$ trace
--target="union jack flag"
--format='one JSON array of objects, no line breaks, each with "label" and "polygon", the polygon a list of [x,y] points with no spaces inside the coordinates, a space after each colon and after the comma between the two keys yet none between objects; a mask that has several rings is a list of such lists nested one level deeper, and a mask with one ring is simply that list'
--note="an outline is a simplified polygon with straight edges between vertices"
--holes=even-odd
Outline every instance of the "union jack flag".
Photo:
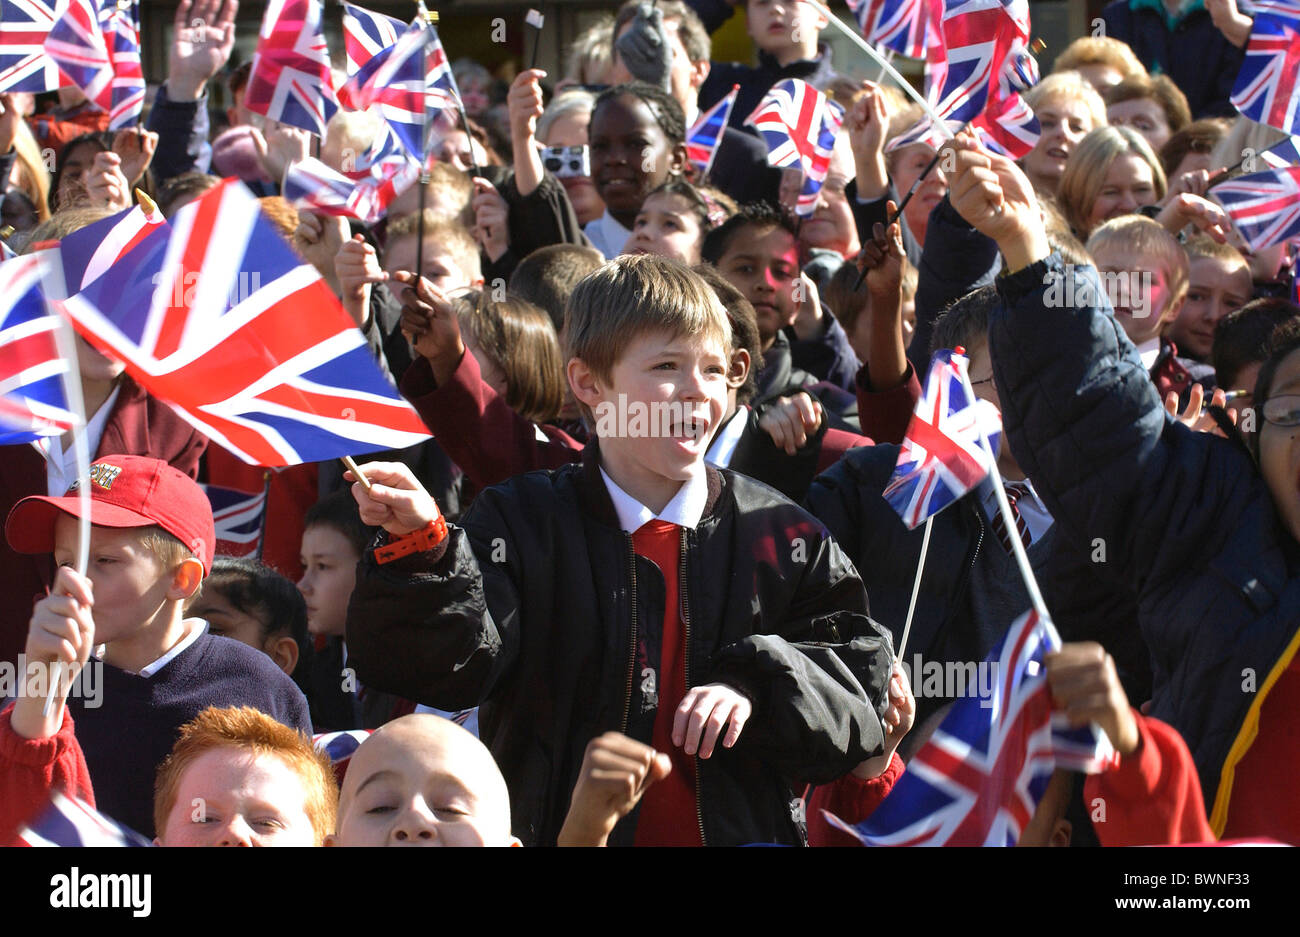
[{"label": "union jack flag", "polygon": [[292,164],[286,174],[282,194],[295,208],[328,215],[351,217],[370,225],[380,220],[393,200],[417,181],[420,165],[404,157],[382,161],[364,172],[345,174],[336,172],[321,161],[310,158]]},{"label": "union jack flag", "polygon": [[1300,235],[1300,167],[1287,167],[1245,175],[1216,184],[1211,191],[1216,200],[1222,205],[1251,249],[1257,252]]},{"label": "union jack flag", "polygon": [[799,216],[808,216],[814,211],[819,190],[826,177],[836,137],[844,116],[843,108],[806,82],[798,79],[786,79],[773,86],[746,122],[760,131],[767,147],[769,165],[779,168],[799,168],[803,173],[804,179],[796,210]]},{"label": "union jack flag", "polygon": [[944,7],[942,25],[943,49],[931,51],[930,61],[942,59],[942,81],[937,74],[927,79],[931,103],[952,130],[968,122],[979,132],[987,145],[1017,160],[1032,150],[1040,134],[1038,122],[1018,93],[1037,81],[1037,65],[1026,49],[1030,32],[1026,0],[948,0]]},{"label": "union jack flag", "polygon": [[112,104],[113,64],[100,23],[100,12],[91,0],[71,0],[51,28],[44,42],[45,53],[56,63],[67,82],[81,89],[89,100],[106,112],[111,112]]},{"label": "union jack flag", "polygon": [[917,403],[900,450],[895,470],[883,492],[885,498],[911,530],[980,484],[990,470],[992,462],[980,442],[981,427],[995,455],[1000,441],[1001,425],[1000,413],[990,402],[977,398],[972,400],[966,391],[964,381],[968,360],[964,354],[941,349],[934,354],[922,394]]},{"label": "union jack flag", "polygon": [[1300,8],[1271,7],[1257,12],[1253,20],[1250,37],[1231,97],[1231,102],[1244,116],[1291,134],[1300,133],[1300,90],[1297,86],[1297,79],[1300,74]]},{"label": "union jack flag", "polygon": [[330,67],[328,50],[321,26],[321,8],[317,0],[270,0],[263,20],[257,47],[245,92],[244,103],[249,110],[324,137],[326,124],[338,107]]},{"label": "union jack flag", "polygon": [[926,55],[927,4],[921,0],[847,0],[849,7],[854,14],[863,36],[870,42],[910,58],[923,59]]},{"label": "union jack flag", "polygon": [[243,557],[259,555],[266,516],[267,490],[251,493],[213,485],[201,485],[211,504],[216,534],[215,554],[219,556]]},{"label": "union jack flag", "polygon": [[55,21],[55,9],[41,0],[0,0],[0,91],[37,93],[57,89],[61,84],[58,66],[45,52],[44,42]]},{"label": "union jack flag", "polygon": [[139,19],[138,0],[103,0],[104,5],[100,13],[101,26],[107,51],[111,59],[113,74],[110,96],[110,130],[135,124],[142,112],[146,88],[142,70],[138,25]]},{"label": "union jack flag", "polygon": [[76,294],[102,276],[115,264],[142,244],[154,233],[171,231],[160,213],[147,211],[138,205],[73,232],[57,243],[65,285],[63,296],[51,296],[56,299]]},{"label": "union jack flag", "polygon": [[427,428],[379,370],[363,336],[316,271],[297,257],[261,212],[258,202],[236,178],[222,183],[176,213],[170,237],[153,236],[120,259],[112,269],[62,305],[75,327],[103,352],[126,363],[128,373],[148,391],[168,403],[197,429],[251,465],[280,466],[408,446],[428,438]]},{"label": "union jack flag", "polygon": [[[347,76],[351,77],[363,68],[367,63],[390,47],[394,46],[407,27],[402,21],[344,2],[342,21],[344,37]],[[339,100],[346,107],[353,106],[344,98],[343,89],[340,89]]]},{"label": "union jack flag", "polygon": [[422,164],[426,162],[432,147],[432,135],[440,119],[452,123],[461,107],[459,91],[435,28],[417,19],[406,30],[394,45],[372,57],[354,74],[350,76],[341,93],[351,109],[360,110],[375,105],[407,152]]},{"label": "union jack flag", "polygon": [[18,832],[17,841],[19,845],[31,847],[146,847],[152,845],[144,837],[100,813],[94,808],[79,799],[70,797],[59,791],[54,791],[48,808]]},{"label": "union jack flag", "polygon": [[1294,136],[1289,136],[1284,139],[1260,152],[1259,156],[1270,166],[1274,168],[1283,168],[1300,165],[1300,137]]},{"label": "union jack flag", "polygon": [[726,96],[707,111],[701,114],[688,132],[686,142],[688,158],[697,170],[697,179],[703,181],[708,174],[729,120],[740,86],[736,84]]},{"label": "union jack flag", "polygon": [[867,846],[1010,846],[1016,843],[1035,811],[1056,768],[1097,774],[1116,764],[1116,756],[1104,732],[1093,725],[1070,729],[1064,713],[1054,712],[1043,659],[1062,646],[1052,623],[1032,610],[1019,618],[981,666],[992,668],[991,695],[982,698],[978,691],[958,699],[928,742],[915,755],[897,784],[871,815],[854,827],[827,813],[831,823],[857,837]]},{"label": "union jack flag", "polygon": [[0,445],[30,442],[42,436],[59,435],[80,424],[81,420],[67,398],[64,382],[73,369],[76,358],[64,331],[67,327],[61,318],[48,309],[42,287],[51,265],[44,251],[0,263]]}]

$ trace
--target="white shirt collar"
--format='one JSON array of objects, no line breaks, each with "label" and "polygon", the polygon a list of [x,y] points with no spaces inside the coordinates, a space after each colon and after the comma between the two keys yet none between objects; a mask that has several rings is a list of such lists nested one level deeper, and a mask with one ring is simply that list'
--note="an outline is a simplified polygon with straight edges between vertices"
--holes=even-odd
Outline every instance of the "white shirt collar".
[{"label": "white shirt collar", "polygon": [[1161,351],[1161,342],[1158,335],[1144,342],[1136,348],[1143,365],[1148,371],[1153,367]]},{"label": "white shirt collar", "polygon": [[634,533],[651,520],[661,520],[694,530],[702,517],[708,494],[706,475],[704,471],[697,472],[681,485],[678,491],[658,515],[620,488],[601,466],[601,474],[619,519],[621,529],[630,534]]},{"label": "white shirt collar", "polygon": [[583,230],[586,235],[607,260],[616,257],[621,254],[632,232],[615,219],[606,211],[602,216],[589,223]]},{"label": "white shirt collar", "polygon": [[746,405],[739,405],[733,415],[719,430],[705,455],[705,461],[718,468],[727,468],[748,424],[751,409]]},{"label": "white shirt collar", "polygon": [[196,640],[208,630],[208,622],[203,619],[194,618],[183,620],[188,630],[184,637],[158,659],[137,671],[140,676],[147,677],[153,676],[192,645]]},{"label": "white shirt collar", "polygon": [[[70,442],[67,450],[62,450],[59,436],[42,437],[33,444],[46,459],[47,475],[47,494],[54,497],[63,497],[77,477],[75,446]],[[92,461],[98,449],[109,417],[113,410],[121,389],[120,385],[114,387],[110,394],[92,417],[88,420],[84,430],[73,431],[84,433],[87,451]]]},{"label": "white shirt collar", "polygon": [[[1031,542],[1037,542],[1052,527],[1053,519],[1029,479],[1010,482],[1025,490],[1017,500],[1016,509],[1025,522],[1030,534]],[[985,478],[979,490],[982,504],[990,521],[1000,512],[991,478]],[[1009,482],[1004,478],[1004,484]]]}]

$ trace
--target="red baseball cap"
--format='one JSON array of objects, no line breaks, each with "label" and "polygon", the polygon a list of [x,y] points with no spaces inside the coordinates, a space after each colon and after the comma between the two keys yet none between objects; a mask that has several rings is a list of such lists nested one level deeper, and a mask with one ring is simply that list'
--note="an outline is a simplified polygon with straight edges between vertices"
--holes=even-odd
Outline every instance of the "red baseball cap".
[{"label": "red baseball cap", "polygon": [[[90,467],[90,523],[95,526],[114,528],[160,527],[178,538],[202,562],[205,575],[211,570],[215,545],[215,531],[210,502],[200,486],[188,476],[161,460],[142,456],[116,455],[96,460]],[[53,552],[55,522],[60,512],[75,517],[81,517],[81,500],[74,484],[65,497],[32,496],[20,500],[10,512],[5,524],[5,534],[10,546],[19,553],[40,554]]]}]

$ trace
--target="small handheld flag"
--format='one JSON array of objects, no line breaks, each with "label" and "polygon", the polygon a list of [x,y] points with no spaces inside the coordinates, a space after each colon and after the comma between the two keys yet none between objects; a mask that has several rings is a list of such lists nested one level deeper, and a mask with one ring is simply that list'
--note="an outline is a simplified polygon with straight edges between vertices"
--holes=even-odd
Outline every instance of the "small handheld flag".
[{"label": "small handheld flag", "polygon": [[321,24],[322,11],[318,0],[270,0],[266,9],[244,97],[244,104],[250,111],[323,137],[327,123],[338,108],[330,70],[329,55]]},{"label": "small handheld flag", "polygon": [[969,361],[964,354],[941,349],[934,354],[921,396],[918,400],[899,453],[895,470],[882,494],[911,530],[977,486],[989,473],[993,463],[981,445],[979,431],[981,425],[995,452],[1000,438],[1001,418],[995,405],[966,393],[963,378]]},{"label": "small handheld flag", "polygon": [[1290,4],[1270,4],[1255,11],[1250,35],[1230,101],[1243,116],[1291,134],[1300,133],[1300,9]]},{"label": "small handheld flag", "polygon": [[1054,712],[1044,664],[1045,656],[1061,647],[1060,639],[1050,622],[1034,610],[1018,618],[981,666],[992,669],[991,694],[982,698],[978,693],[958,699],[928,742],[914,756],[892,791],[869,817],[854,826],[826,814],[831,823],[868,845],[909,846],[1011,846],[1019,839],[1045,793],[1055,768],[1098,774],[1116,764],[1116,755],[1104,732],[1094,724],[1072,730],[1063,712]]},{"label": "small handheld flag", "polygon": [[706,180],[726,129],[740,86],[736,84],[726,96],[705,112],[699,115],[696,121],[688,131],[686,142],[688,158],[696,170],[696,178],[701,181]]},{"label": "small handheld flag", "polygon": [[1211,191],[1212,196],[1220,203],[1252,250],[1260,251],[1300,235],[1300,166],[1289,166],[1237,177],[1216,184]]},{"label": "small handheld flag", "polygon": [[30,847],[146,847],[151,845],[144,837],[100,813],[80,799],[69,797],[58,790],[51,793],[51,805],[35,819],[22,828],[17,835],[18,844]]},{"label": "small handheld flag", "polygon": [[844,114],[843,108],[806,82],[798,79],[785,79],[772,87],[746,122],[758,130],[767,146],[769,165],[779,168],[794,168],[802,171],[804,180],[797,202],[796,213],[802,217],[810,216],[815,208],[818,194],[828,172],[831,156]]}]

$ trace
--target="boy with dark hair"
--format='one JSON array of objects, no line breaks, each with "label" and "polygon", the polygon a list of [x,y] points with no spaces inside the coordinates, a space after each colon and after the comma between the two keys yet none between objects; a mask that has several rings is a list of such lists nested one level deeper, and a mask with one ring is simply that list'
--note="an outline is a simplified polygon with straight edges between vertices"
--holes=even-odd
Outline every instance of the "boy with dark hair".
[{"label": "boy with dark hair", "polygon": [[[207,634],[205,621],[185,617],[185,610],[212,564],[215,539],[211,510],[206,496],[194,481],[160,460],[136,456],[113,456],[92,463],[90,475],[90,564],[86,576],[74,572],[81,502],[75,493],[65,497],[28,497],[15,506],[6,520],[6,535],[12,548],[21,553],[53,553],[59,568],[51,594],[34,606],[28,643],[75,631],[93,633],[94,644],[106,646],[99,668],[101,700],[75,694],[69,705],[77,720],[77,736],[96,784],[100,807],[106,814],[143,834],[153,832],[150,786],[155,768],[171,748],[178,728],[210,705],[252,705],[293,728],[311,731],[306,700],[291,680],[268,657],[236,641]],[[43,700],[23,697],[17,716],[44,731],[19,731],[28,738],[53,736],[62,716],[61,709],[43,717]],[[122,745],[123,731],[130,731],[132,745]]]},{"label": "boy with dark hair", "polygon": [[344,635],[348,606],[355,586],[357,565],[377,532],[362,521],[355,501],[344,487],[322,498],[308,510],[304,522],[301,557],[304,573],[297,586],[306,605],[308,629],[318,640],[308,677],[319,718],[318,732],[378,727],[393,718],[411,712],[412,704],[359,685],[351,672]]},{"label": "boy with dark hair", "polygon": [[866,595],[855,572],[820,524],[769,488],[703,462],[708,438],[724,413],[732,336],[720,303],[703,281],[680,263],[653,255],[618,257],[578,285],[565,312],[569,384],[582,407],[594,417],[598,439],[583,451],[583,464],[520,476],[480,494],[461,528],[447,528],[433,502],[402,465],[377,463],[362,467],[372,487],[353,486],[365,520],[386,529],[360,566],[347,631],[359,678],[445,709],[482,704],[481,730],[510,786],[514,830],[527,844],[556,842],[588,740],[613,729],[672,754],[673,770],[614,832],[614,842],[649,844],[800,843],[789,784],[833,779],[881,750],[885,688],[893,661],[888,639],[866,613]]},{"label": "boy with dark hair", "polygon": [[1254,300],[1223,317],[1215,327],[1211,361],[1215,369],[1216,381],[1225,391],[1237,393],[1230,405],[1240,412],[1253,406],[1255,385],[1261,367],[1269,356],[1273,332],[1282,324],[1300,318],[1300,306],[1283,299],[1266,298]]}]

